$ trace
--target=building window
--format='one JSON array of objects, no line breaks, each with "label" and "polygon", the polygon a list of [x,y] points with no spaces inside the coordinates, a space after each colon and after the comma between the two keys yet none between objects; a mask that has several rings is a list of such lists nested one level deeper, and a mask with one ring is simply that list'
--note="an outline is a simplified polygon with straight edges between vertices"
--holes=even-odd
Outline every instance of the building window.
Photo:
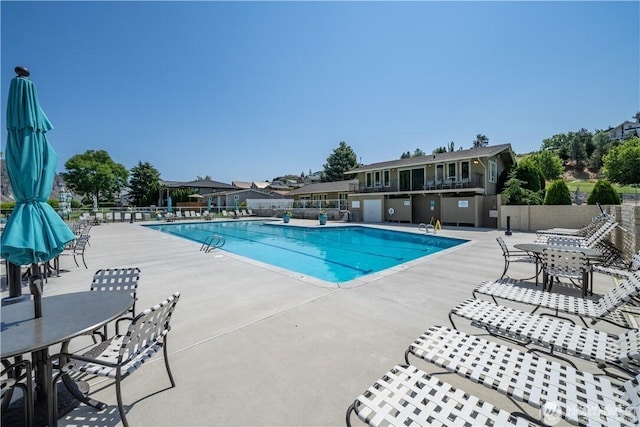
[{"label": "building window", "polygon": [[385,187],[389,187],[390,185],[390,172],[389,170],[385,170],[383,173],[383,184]]},{"label": "building window", "polygon": [[442,164],[438,164],[436,167],[436,182],[441,185],[444,179],[444,165]]},{"label": "building window", "polygon": [[381,181],[381,175],[380,171],[376,171],[375,173],[374,171],[374,186],[376,187],[380,187],[382,186]]},{"label": "building window", "polygon": [[409,170],[404,170],[399,172],[399,191],[410,191],[411,189],[411,171]]},{"label": "building window", "polygon": [[372,187],[372,174],[369,172],[367,172],[366,175],[366,187]]},{"label": "building window", "polygon": [[489,163],[489,182],[493,183],[497,183],[497,179],[498,171],[497,162],[495,161],[490,160]]},{"label": "building window", "polygon": [[456,164],[454,163],[450,163],[446,166],[448,166],[448,173],[447,178],[452,179],[452,180],[456,178]]},{"label": "building window", "polygon": [[466,161],[461,163],[461,179],[464,180],[469,180],[470,176],[470,165],[468,161]]}]

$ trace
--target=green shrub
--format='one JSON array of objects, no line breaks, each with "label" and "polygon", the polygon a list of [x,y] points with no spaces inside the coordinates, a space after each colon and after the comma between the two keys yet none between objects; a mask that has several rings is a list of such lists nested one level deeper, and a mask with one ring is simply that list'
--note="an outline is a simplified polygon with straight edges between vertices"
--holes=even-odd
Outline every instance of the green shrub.
[{"label": "green shrub", "polygon": [[531,162],[523,162],[514,169],[514,175],[518,180],[523,181],[522,186],[523,188],[536,193],[545,189],[545,180],[541,169]]},{"label": "green shrub", "polygon": [[572,203],[570,192],[566,184],[563,180],[556,180],[552,182],[547,190],[546,195],[544,202],[544,205],[571,205]]},{"label": "green shrub", "polygon": [[598,180],[595,185],[587,200],[587,204],[593,205],[598,203],[602,205],[618,205],[621,203],[620,198],[618,194],[609,181],[603,180]]}]

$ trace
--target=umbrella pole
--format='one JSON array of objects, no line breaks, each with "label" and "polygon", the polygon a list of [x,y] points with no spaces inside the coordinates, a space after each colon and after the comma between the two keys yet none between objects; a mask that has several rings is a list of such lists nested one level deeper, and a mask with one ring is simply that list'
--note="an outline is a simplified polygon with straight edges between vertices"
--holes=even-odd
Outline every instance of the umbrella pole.
[{"label": "umbrella pole", "polygon": [[42,309],[41,298],[43,290],[42,289],[42,278],[40,274],[39,267],[37,263],[31,263],[31,273],[29,279],[29,284],[31,293],[34,299],[34,310],[35,318],[39,318],[42,317]]},{"label": "umbrella pole", "polygon": [[7,277],[9,292],[9,298],[14,298],[22,296],[22,291],[21,287],[22,285],[21,270],[21,266],[12,263],[6,260],[6,265]]}]

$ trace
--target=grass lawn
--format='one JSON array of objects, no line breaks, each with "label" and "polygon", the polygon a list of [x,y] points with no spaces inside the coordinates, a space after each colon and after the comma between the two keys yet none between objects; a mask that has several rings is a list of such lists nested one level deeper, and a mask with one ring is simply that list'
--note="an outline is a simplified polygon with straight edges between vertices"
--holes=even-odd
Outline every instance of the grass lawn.
[{"label": "grass lawn", "polygon": [[[591,193],[595,185],[596,180],[591,180],[578,179],[570,181],[565,181],[570,191],[574,193],[579,186],[580,192]],[[637,190],[634,186],[620,186],[613,183],[613,187],[620,193],[635,194]]]}]

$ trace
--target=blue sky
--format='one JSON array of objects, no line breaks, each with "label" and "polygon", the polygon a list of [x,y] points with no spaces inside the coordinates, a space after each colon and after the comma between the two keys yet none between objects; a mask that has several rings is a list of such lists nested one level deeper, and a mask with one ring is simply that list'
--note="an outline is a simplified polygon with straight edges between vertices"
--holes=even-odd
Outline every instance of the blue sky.
[{"label": "blue sky", "polygon": [[47,135],[59,156],[58,171],[64,171],[64,161],[89,149],[105,149],[115,161],[129,168],[147,161],[160,171],[162,179],[184,181],[207,175],[220,182],[269,180],[284,174],[321,170],[327,158],[342,140],[351,146],[364,164],[390,160],[418,147],[428,153],[453,141],[456,147],[469,148],[478,132],[488,136],[491,145],[511,143],[516,154],[538,150],[543,139],[567,131],[604,129],[630,119],[640,108],[640,2],[99,2],[1,2],[2,150],[6,143],[6,96],[15,65],[29,66],[43,107],[55,128]]}]

